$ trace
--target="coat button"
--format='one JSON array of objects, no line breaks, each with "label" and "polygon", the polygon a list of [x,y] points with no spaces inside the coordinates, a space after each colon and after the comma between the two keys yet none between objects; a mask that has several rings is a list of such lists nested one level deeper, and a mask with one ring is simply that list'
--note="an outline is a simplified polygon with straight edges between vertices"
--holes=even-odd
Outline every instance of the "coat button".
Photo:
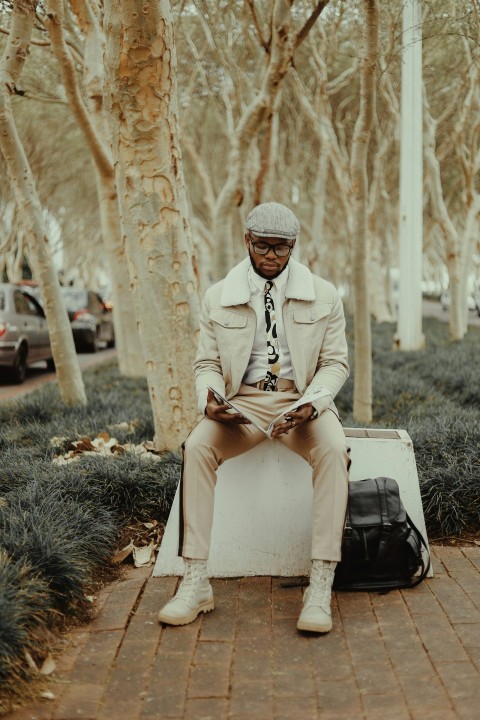
[{"label": "coat button", "polygon": [[228,327],[230,323],[228,322],[230,321],[225,321],[225,326],[227,326]]},{"label": "coat button", "polygon": [[314,322],[313,321],[315,320],[315,316],[313,315],[310,316],[310,321]]}]

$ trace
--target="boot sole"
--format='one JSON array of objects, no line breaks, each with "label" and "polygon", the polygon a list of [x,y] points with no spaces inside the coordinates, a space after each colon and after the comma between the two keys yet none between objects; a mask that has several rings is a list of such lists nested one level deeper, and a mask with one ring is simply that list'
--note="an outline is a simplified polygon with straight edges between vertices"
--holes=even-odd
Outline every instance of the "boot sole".
[{"label": "boot sole", "polygon": [[297,622],[297,629],[301,631],[313,632],[318,633],[326,633],[331,631],[333,626],[332,623],[324,624],[318,624],[301,621]]},{"label": "boot sole", "polygon": [[172,617],[161,612],[158,615],[158,622],[176,626],[186,625],[194,621],[202,611],[204,613],[211,612],[214,608],[214,600],[210,600],[202,604],[194,611],[190,615],[181,617]]}]

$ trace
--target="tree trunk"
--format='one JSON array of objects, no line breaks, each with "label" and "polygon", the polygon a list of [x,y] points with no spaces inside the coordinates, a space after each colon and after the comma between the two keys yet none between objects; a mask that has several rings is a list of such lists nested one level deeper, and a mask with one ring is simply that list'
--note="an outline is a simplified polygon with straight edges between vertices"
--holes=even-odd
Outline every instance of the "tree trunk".
[{"label": "tree trunk", "polygon": [[12,14],[10,34],[0,64],[0,144],[17,205],[24,223],[26,236],[35,270],[43,294],[53,356],[62,399],[66,405],[85,405],[87,401],[72,335],[70,323],[66,311],[50,249],[42,209],[28,160],[16,128],[11,108],[10,96],[13,92],[27,54],[33,25],[36,3],[32,0],[21,0],[15,3]]},{"label": "tree trunk", "polygon": [[309,248],[307,264],[312,271],[327,277],[328,271],[326,265],[322,260],[325,260],[328,253],[324,239],[325,235],[324,231],[329,163],[329,156],[327,143],[320,139],[320,150],[318,155],[314,187],[313,192],[312,233],[312,241]]},{"label": "tree trunk", "polygon": [[178,136],[177,115],[176,60],[170,7],[167,0],[145,4],[140,14],[135,0],[108,0],[105,4],[106,72],[106,93],[123,222],[130,278],[147,372],[147,377],[154,416],[156,447],[165,450],[177,449],[194,423],[197,415],[192,363],[197,342],[199,304],[196,267],[193,255],[189,224],[185,212],[186,204]]},{"label": "tree trunk", "polygon": [[446,251],[446,262],[449,279],[450,302],[449,315],[449,326],[450,340],[455,341],[463,339],[466,332],[465,321],[463,309],[463,301],[460,297],[461,274],[460,251],[458,233],[450,217],[443,194],[440,166],[436,153],[436,134],[437,124],[431,114],[426,94],[424,89],[424,154],[427,184],[429,192],[433,217],[439,228],[445,241]]},{"label": "tree trunk", "polygon": [[118,359],[120,372],[127,376],[145,376],[145,365],[139,341],[133,301],[129,288],[129,277],[124,249],[113,163],[106,142],[108,136],[103,107],[103,91],[104,69],[102,58],[104,40],[101,28],[88,2],[72,0],[71,4],[76,14],[85,37],[85,48],[84,71],[86,88],[90,111],[86,108],[77,84],[75,68],[65,42],[63,30],[64,16],[63,0],[49,0],[46,4],[48,17],[45,22],[62,75],[64,85],[69,102],[92,155],[95,170],[101,229],[110,271],[114,309],[113,318]]},{"label": "tree trunk", "polygon": [[367,259],[368,249],[368,181],[367,170],[368,150],[375,107],[375,92],[376,68],[378,53],[378,13],[377,0],[364,0],[366,20],[365,55],[362,63],[360,81],[360,106],[352,140],[352,145],[350,169],[354,208],[353,219],[353,242],[352,273],[354,301],[355,374],[354,383],[353,414],[356,420],[363,422],[372,422],[372,371],[370,315],[368,293]]},{"label": "tree trunk", "polygon": [[275,112],[273,108],[268,117],[265,129],[265,133],[261,147],[260,154],[261,158],[260,167],[255,182],[255,190],[253,202],[256,205],[261,204],[264,190],[265,181],[270,168],[272,145],[272,140]]},{"label": "tree trunk", "polygon": [[145,363],[138,334],[136,314],[132,295],[130,291],[130,281],[122,233],[118,196],[115,178],[102,178],[97,171],[97,194],[99,201],[99,207],[101,227],[112,283],[113,318],[115,333],[115,341],[120,374],[130,377],[144,377],[146,373],[145,368]]},{"label": "tree trunk", "polygon": [[[468,293],[468,281],[472,268],[472,260],[479,237],[480,221],[480,194],[474,190],[469,207],[467,212],[461,245],[462,250],[461,255],[461,268],[460,273],[462,292],[461,294],[464,299],[465,322],[465,333],[468,329],[468,303],[466,302]],[[480,160],[480,151],[477,163],[477,168]]]}]

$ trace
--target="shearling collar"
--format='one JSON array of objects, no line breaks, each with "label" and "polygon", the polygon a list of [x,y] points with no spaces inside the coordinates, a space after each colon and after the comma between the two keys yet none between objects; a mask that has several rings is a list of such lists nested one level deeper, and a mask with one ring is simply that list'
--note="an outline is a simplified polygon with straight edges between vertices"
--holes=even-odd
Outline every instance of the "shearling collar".
[{"label": "shearling collar", "polygon": [[[247,257],[230,271],[224,280],[220,302],[221,306],[225,307],[239,305],[248,303],[250,299],[251,293],[248,281],[248,269],[251,263],[250,258]],[[313,279],[312,274],[308,268],[295,260],[290,259],[289,266],[289,275],[286,286],[285,299],[294,299],[306,301],[315,301],[315,295]]]}]

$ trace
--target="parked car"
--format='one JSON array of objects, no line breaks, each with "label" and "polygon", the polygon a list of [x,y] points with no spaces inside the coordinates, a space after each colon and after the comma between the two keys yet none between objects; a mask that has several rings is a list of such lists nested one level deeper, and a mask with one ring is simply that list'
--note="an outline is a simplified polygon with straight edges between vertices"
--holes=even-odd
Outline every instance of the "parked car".
[{"label": "parked car", "polygon": [[108,347],[113,347],[115,343],[114,329],[111,309],[102,300],[99,294],[92,290],[74,287],[61,287],[62,292],[70,321],[74,340],[77,350],[85,349],[91,352],[96,352],[99,348],[100,342],[105,342]]},{"label": "parked car", "polygon": [[54,367],[47,324],[43,309],[34,295],[30,293],[28,288],[22,285],[3,283],[0,287],[0,373],[8,373],[14,382],[21,383],[25,380],[27,366],[40,361],[47,361],[47,368],[52,371]]}]

